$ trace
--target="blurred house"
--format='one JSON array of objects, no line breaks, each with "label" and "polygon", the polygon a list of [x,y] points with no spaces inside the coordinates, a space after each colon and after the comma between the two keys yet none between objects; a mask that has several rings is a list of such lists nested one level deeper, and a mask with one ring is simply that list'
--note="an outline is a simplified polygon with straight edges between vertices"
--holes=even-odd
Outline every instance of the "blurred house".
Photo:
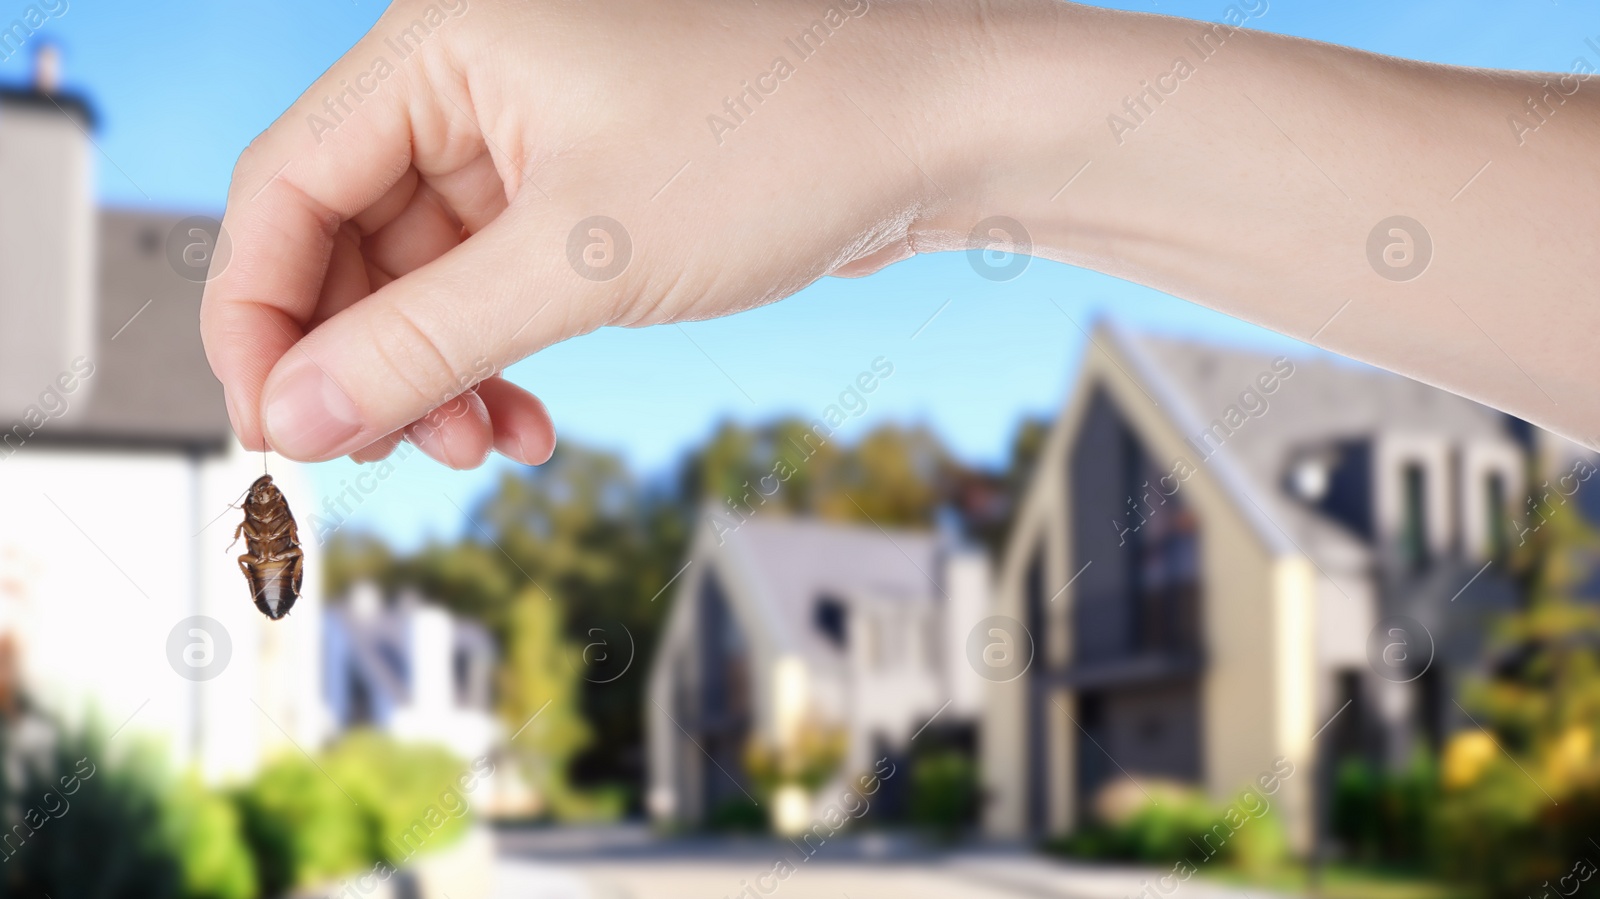
[{"label": "blurred house", "polygon": [[363,726],[384,730],[403,740],[441,742],[465,760],[489,753],[499,729],[493,710],[491,691],[496,652],[493,639],[486,628],[408,592],[387,604],[375,584],[364,582],[353,587],[344,602],[331,605],[324,613],[324,698],[338,731]]},{"label": "blurred house", "polygon": [[844,781],[872,768],[876,758],[904,755],[922,728],[971,729],[979,717],[983,682],[967,662],[967,635],[987,609],[989,569],[985,556],[943,535],[828,524],[819,521],[753,517],[731,532],[702,528],[668,602],[672,604],[649,678],[647,715],[650,812],[659,820],[695,824],[728,805],[751,802],[745,759],[749,746],[789,747],[804,731],[843,730],[847,753],[837,772],[838,788],[826,787],[811,799],[817,808],[836,802]]},{"label": "blurred house", "polygon": [[1296,771],[1271,799],[1302,849],[1310,838],[1314,761],[1357,755],[1392,765],[1468,722],[1451,699],[1480,650],[1487,620],[1519,600],[1498,559],[1508,548],[1530,453],[1525,426],[1495,411],[1429,386],[1324,354],[1286,358],[1099,328],[1036,467],[997,578],[996,612],[1023,622],[1041,649],[1026,677],[993,688],[985,704],[983,747],[989,833],[1010,838],[1061,833],[1086,820],[1098,793],[1109,784],[1150,778],[1198,785],[1221,803],[1287,758]]},{"label": "blurred house", "polygon": [[[316,553],[309,553],[304,595],[288,619],[269,623],[255,608],[229,543],[241,513],[228,507],[262,470],[262,456],[241,451],[232,438],[221,389],[206,363],[197,327],[203,276],[173,265],[167,248],[181,214],[95,208],[91,183],[94,116],[86,100],[57,90],[51,53],[41,54],[43,80],[32,87],[0,89],[0,321],[0,491],[7,513],[0,517],[0,637],[14,645],[21,689],[30,701],[72,720],[93,714],[109,732],[153,738],[213,779],[250,771],[271,751],[315,745],[327,729],[320,703],[320,602]],[[271,469],[296,508],[310,510],[316,502],[296,465],[275,459]],[[198,627],[184,619],[204,615],[215,623]]]}]

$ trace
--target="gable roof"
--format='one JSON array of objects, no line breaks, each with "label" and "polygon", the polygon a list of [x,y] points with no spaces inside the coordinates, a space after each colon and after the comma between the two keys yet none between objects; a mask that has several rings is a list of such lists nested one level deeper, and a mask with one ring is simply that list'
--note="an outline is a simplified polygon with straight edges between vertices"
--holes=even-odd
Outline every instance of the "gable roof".
[{"label": "gable roof", "polygon": [[160,212],[106,210],[99,213],[96,324],[90,360],[96,367],[87,382],[87,399],[57,421],[51,421],[29,438],[28,444],[103,447],[137,447],[198,452],[220,452],[232,438],[221,387],[206,360],[199,332],[199,308],[204,285],[179,276],[168,262],[165,247],[168,234],[185,216]]},{"label": "gable roof", "polygon": [[835,660],[841,656],[838,647],[818,632],[813,619],[816,599],[831,595],[851,604],[865,603],[928,606],[945,600],[944,561],[951,552],[946,540],[936,533],[890,530],[793,518],[750,519],[727,537],[717,554],[738,567],[763,618],[778,630],[778,638],[812,659]]},{"label": "gable roof", "polygon": [[[1398,375],[1313,348],[1288,356],[1295,369],[1272,394],[1262,394],[1255,382],[1281,355],[1140,333],[1108,321],[1096,330],[1130,365],[1130,373],[1149,391],[1181,435],[1191,442],[1192,461],[1213,472],[1241,501],[1239,507],[1275,549],[1301,551],[1319,563],[1339,568],[1362,564],[1370,557],[1370,546],[1337,523],[1289,495],[1284,485],[1287,468],[1300,450],[1379,435],[1413,434],[1457,442],[1515,443],[1510,416],[1454,394]],[[1241,406],[1241,393],[1250,388],[1269,404],[1266,413],[1249,418],[1214,451],[1199,436],[1231,406]]]}]

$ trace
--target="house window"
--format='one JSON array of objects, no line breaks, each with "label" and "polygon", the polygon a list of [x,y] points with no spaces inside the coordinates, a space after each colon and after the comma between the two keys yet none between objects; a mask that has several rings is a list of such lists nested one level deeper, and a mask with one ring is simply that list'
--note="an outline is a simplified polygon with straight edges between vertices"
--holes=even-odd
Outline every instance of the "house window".
[{"label": "house window", "polygon": [[818,632],[828,639],[835,647],[842,649],[846,647],[848,642],[848,614],[844,603],[836,597],[826,595],[818,598],[814,608],[813,623]]},{"label": "house window", "polygon": [[1506,517],[1505,486],[1504,479],[1499,472],[1489,474],[1485,482],[1486,550],[1490,558],[1501,558],[1506,555],[1509,545]]},{"label": "house window", "polygon": [[1367,749],[1364,728],[1368,716],[1362,676],[1359,670],[1343,669],[1336,672],[1334,708],[1342,710],[1348,707],[1348,711],[1334,716],[1327,726],[1327,742],[1331,758],[1337,761],[1363,757]]},{"label": "house window", "polygon": [[1046,634],[1045,629],[1045,620],[1044,549],[1042,545],[1035,547],[1026,570],[1024,588],[1025,626],[1034,645],[1044,651]]},{"label": "house window", "polygon": [[1137,528],[1127,535],[1131,604],[1129,608],[1129,648],[1134,653],[1183,653],[1198,649],[1200,580],[1199,520],[1182,495],[1175,491],[1170,497],[1158,486],[1165,472],[1155,467],[1133,433],[1124,430],[1123,474],[1130,525]]},{"label": "house window", "polygon": [[1137,549],[1137,641],[1139,650],[1181,652],[1198,647],[1199,560],[1198,519],[1193,512],[1175,496],[1165,508],[1150,517],[1142,529]]},{"label": "house window", "polygon": [[1402,470],[1402,499],[1401,552],[1404,565],[1413,571],[1423,568],[1428,563],[1429,545],[1426,523],[1427,500],[1425,470],[1420,463],[1407,463]]},{"label": "house window", "polygon": [[749,715],[751,696],[748,654],[744,637],[718,578],[712,573],[702,579],[700,602],[700,650],[705,692],[701,702],[703,716],[712,721],[741,721]]}]

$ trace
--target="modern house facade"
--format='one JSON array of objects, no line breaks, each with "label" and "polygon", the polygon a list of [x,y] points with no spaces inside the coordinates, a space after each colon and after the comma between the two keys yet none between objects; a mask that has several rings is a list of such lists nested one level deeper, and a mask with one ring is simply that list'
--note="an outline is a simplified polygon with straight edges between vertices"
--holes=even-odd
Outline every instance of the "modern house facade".
[{"label": "modern house facade", "polygon": [[875,760],[903,754],[925,727],[972,728],[978,719],[985,683],[967,661],[967,639],[987,608],[989,568],[984,554],[943,535],[832,524],[812,520],[754,517],[732,531],[702,527],[670,596],[671,608],[650,674],[647,709],[650,812],[658,821],[692,825],[704,822],[724,805],[753,802],[744,757],[751,744],[782,747],[823,728],[844,733],[845,756],[836,773],[839,789],[825,786],[797,816],[808,820],[853,778],[873,769]]},{"label": "modern house facade", "polygon": [[366,727],[382,730],[402,740],[440,742],[462,759],[473,759],[489,753],[500,734],[491,696],[497,650],[488,629],[410,592],[388,601],[370,581],[355,584],[341,602],[332,604],[324,613],[324,698],[337,731]]},{"label": "modern house facade", "polygon": [[1093,817],[1096,797],[1110,784],[1156,780],[1197,786],[1221,804],[1264,776],[1291,767],[1272,800],[1295,846],[1303,850],[1313,841],[1314,803],[1332,761],[1355,755],[1396,766],[1466,722],[1451,698],[1478,653],[1489,617],[1514,607],[1517,593],[1494,562],[1506,552],[1525,487],[1531,437],[1509,417],[1446,392],[1324,354],[1287,357],[1179,341],[1100,326],[1036,465],[997,573],[994,613],[1012,619],[1039,647],[1033,665],[1016,681],[993,684],[982,708],[986,832],[1000,838],[1038,838],[1067,832]]}]

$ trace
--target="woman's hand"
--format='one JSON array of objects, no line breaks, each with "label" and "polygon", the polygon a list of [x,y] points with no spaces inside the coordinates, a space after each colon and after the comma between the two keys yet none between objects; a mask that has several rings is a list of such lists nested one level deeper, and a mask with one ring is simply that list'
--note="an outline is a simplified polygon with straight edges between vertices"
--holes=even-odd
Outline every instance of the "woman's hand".
[{"label": "woman's hand", "polygon": [[479,465],[492,447],[529,464],[547,458],[555,437],[543,405],[494,373],[544,346],[601,327],[714,317],[784,297],[826,274],[861,275],[918,252],[986,246],[1027,251],[1137,281],[1490,404],[1569,437],[1600,446],[1600,393],[1594,392],[1593,334],[1599,332],[1600,92],[1592,79],[1424,65],[1241,28],[1270,11],[1266,0],[1240,0],[1218,24],[1108,11],[1047,0],[403,0],[243,155],[224,223],[233,243],[232,264],[207,288],[202,332],[240,440],[304,460],[381,457],[405,436],[450,466]]},{"label": "woman's hand", "polygon": [[226,389],[229,414],[241,442],[303,460],[380,458],[407,436],[441,463],[475,467],[494,448],[526,464],[544,461],[554,446],[553,426],[541,402],[495,373],[541,348],[609,324],[630,326],[713,317],[779,299],[826,274],[861,274],[912,254],[908,236],[918,218],[957,203],[940,185],[953,185],[950,97],[961,89],[957,35],[969,31],[926,5],[874,2],[566,0],[402,0],[243,154],[235,171],[224,226],[232,244],[232,262],[207,288],[201,323],[209,359]]}]

